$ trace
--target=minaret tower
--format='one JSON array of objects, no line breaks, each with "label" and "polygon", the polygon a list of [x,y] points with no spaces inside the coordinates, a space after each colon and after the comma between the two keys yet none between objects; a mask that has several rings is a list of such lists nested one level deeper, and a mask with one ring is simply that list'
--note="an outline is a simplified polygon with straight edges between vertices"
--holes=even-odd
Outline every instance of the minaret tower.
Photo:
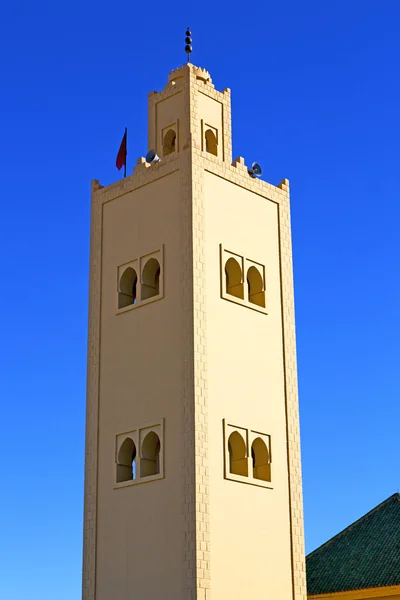
[{"label": "minaret tower", "polygon": [[93,180],[92,197],[86,448],[83,600],[304,600],[306,596],[304,564],[303,526],[289,198],[289,182],[285,178],[277,187],[255,177],[240,157],[232,161],[230,90],[216,91],[208,72],[189,63],[171,72],[164,90],[148,94],[148,144],[162,160],[149,163],[140,157],[131,175],[107,187]]}]

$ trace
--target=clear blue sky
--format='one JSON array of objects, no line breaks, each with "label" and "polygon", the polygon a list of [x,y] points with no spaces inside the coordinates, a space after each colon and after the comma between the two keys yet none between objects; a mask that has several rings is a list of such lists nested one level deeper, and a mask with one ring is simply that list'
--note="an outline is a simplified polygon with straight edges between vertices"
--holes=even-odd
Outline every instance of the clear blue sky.
[{"label": "clear blue sky", "polygon": [[107,184],[120,177],[113,163],[125,125],[130,128],[129,167],[147,150],[147,92],[164,86],[169,71],[184,62],[183,41],[186,25],[191,24],[194,40],[193,62],[209,70],[218,89],[232,88],[234,154],[262,163],[266,180],[276,183],[286,176],[291,182],[306,538],[308,552],[399,489],[400,356],[399,203],[400,98],[399,49],[400,3],[396,0],[339,0],[329,3],[314,0],[249,3],[229,2],[119,2],[63,0],[52,2],[22,0],[2,6],[0,30],[1,79],[0,112],[1,190],[0,244],[1,420],[0,451],[0,597],[9,600],[76,600],[80,598],[82,522],[90,181],[94,177]]}]

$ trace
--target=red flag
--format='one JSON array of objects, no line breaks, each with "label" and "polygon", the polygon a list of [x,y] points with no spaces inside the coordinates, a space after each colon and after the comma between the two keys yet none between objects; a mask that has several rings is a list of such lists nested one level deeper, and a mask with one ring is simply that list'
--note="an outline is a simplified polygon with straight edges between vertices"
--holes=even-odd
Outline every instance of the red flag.
[{"label": "red flag", "polygon": [[127,146],[127,129],[125,129],[125,132],[123,137],[121,143],[116,159],[116,166],[119,171],[124,165],[126,168]]}]

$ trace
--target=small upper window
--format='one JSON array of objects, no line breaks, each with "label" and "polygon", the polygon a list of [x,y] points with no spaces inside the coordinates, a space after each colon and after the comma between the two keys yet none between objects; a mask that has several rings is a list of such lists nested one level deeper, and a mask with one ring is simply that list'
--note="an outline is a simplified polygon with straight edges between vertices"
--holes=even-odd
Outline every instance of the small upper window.
[{"label": "small upper window", "polygon": [[257,305],[261,307],[265,308],[265,295],[262,275],[261,275],[259,271],[255,266],[251,266],[247,272],[248,296],[249,302]]},{"label": "small upper window", "polygon": [[136,304],[137,282],[137,273],[132,267],[128,267],[123,273],[120,279],[119,285],[118,302],[118,308],[123,308],[132,304]]},{"label": "small upper window", "polygon": [[174,130],[173,129],[169,129],[165,135],[163,141],[163,155],[165,156],[174,152],[175,152],[176,148],[176,134]]},{"label": "small upper window", "polygon": [[158,260],[154,258],[150,258],[146,263],[143,269],[142,274],[141,299],[144,300],[159,295],[159,291],[160,275],[161,269]]},{"label": "small upper window", "polygon": [[205,138],[206,152],[207,152],[216,156],[218,155],[217,146],[217,138],[215,133],[211,129],[207,129],[205,132]]}]

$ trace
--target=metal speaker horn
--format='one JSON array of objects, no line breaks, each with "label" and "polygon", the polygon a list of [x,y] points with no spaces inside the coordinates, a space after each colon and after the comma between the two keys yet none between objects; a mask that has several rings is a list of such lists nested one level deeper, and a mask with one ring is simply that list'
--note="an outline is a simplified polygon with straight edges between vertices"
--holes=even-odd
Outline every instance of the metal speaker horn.
[{"label": "metal speaker horn", "polygon": [[251,168],[249,169],[248,170],[249,175],[254,178],[259,177],[261,177],[262,173],[262,169],[260,165],[258,163],[254,162],[253,161]]},{"label": "metal speaker horn", "polygon": [[153,163],[160,162],[161,159],[160,159],[155,150],[152,149],[151,151],[150,149],[146,155],[145,159],[147,163]]}]

